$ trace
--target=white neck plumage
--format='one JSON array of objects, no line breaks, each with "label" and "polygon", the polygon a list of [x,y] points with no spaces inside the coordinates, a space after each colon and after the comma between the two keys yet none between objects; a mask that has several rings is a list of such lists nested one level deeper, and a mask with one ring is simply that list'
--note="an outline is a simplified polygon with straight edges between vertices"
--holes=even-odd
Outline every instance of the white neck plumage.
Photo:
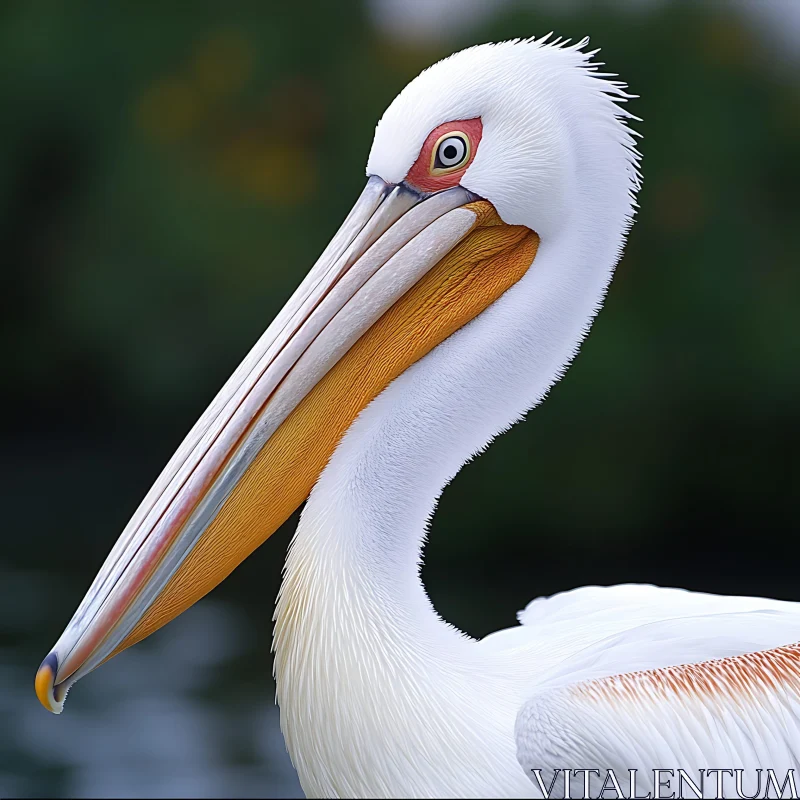
[{"label": "white neck plumage", "polygon": [[[311,494],[289,552],[275,619],[275,673],[284,735],[305,792],[313,796],[423,796],[474,785],[476,797],[508,792],[508,775],[519,769],[519,796],[528,796],[532,785],[515,762],[514,717],[532,677],[529,670],[519,676],[517,694],[508,673],[513,667],[443,621],[434,611],[418,575],[427,522],[444,487],[466,461],[517,419],[547,391],[573,355],[597,307],[610,274],[611,259],[603,269],[567,259],[565,246],[543,244],[529,273],[489,309],[398,378],[360,415],[340,444]],[[587,274],[595,276],[593,291],[587,289]]]}]

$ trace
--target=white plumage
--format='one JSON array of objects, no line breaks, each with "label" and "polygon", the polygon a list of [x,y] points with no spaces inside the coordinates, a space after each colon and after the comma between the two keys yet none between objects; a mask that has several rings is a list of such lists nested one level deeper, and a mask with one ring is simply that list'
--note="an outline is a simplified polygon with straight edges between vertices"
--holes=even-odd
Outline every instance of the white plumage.
[{"label": "white plumage", "polygon": [[[520,616],[520,625],[476,642],[442,620],[430,604],[419,575],[426,529],[440,493],[464,464],[541,400],[575,355],[603,299],[633,218],[639,159],[625,109],[626,88],[600,72],[583,46],[528,40],[469,48],[428,69],[399,94],[378,124],[368,163],[368,185],[320,259],[190,432],[126,527],[74,616],[38,670],[34,687],[45,708],[60,714],[68,688],[117,652],[159,628],[217,585],[308,497],[287,561],[275,617],[275,672],[284,736],[305,792],[314,797],[527,797],[554,783],[553,796],[582,786],[557,782],[561,770],[640,771],[639,796],[659,783],[653,769],[680,770],[697,782],[703,769],[742,769],[749,794],[758,769],[774,769],[780,779],[800,761],[800,605],[788,602],[707,595],[646,586],[590,587],[535,601]],[[443,169],[439,146],[457,139],[450,156],[458,165]],[[461,267],[472,282],[457,282]]]},{"label": "white plumage", "polygon": [[475,642],[439,618],[418,577],[426,526],[442,490],[464,463],[540,401],[571,360],[599,307],[632,219],[639,161],[620,101],[627,97],[623,86],[598,73],[583,48],[533,40],[474,47],[423,71],[392,103],[377,127],[367,171],[395,184],[404,178],[430,131],[445,121],[481,117],[485,129],[479,152],[461,184],[492,202],[505,222],[526,225],[542,236],[531,270],[493,305],[395,380],[356,420],[325,469],[308,501],[289,553],[276,615],[275,668],[283,731],[305,792],[318,797],[537,797],[531,769],[589,768],[616,769],[798,767],[799,662],[796,649],[774,650],[800,638],[800,607],[795,603],[708,595],[644,586],[581,589],[532,603],[520,616],[521,625]]}]

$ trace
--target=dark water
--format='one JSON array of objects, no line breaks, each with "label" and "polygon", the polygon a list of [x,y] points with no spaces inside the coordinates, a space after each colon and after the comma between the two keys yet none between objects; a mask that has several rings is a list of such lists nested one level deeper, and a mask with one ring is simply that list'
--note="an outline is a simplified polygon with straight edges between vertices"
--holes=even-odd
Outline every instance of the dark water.
[{"label": "dark water", "polygon": [[[246,663],[256,637],[235,606],[210,599],[189,610],[170,626],[169,633],[128,651],[75,686],[60,717],[53,716],[40,707],[33,692],[33,679],[40,655],[26,645],[2,647],[0,659],[0,797],[59,796],[100,797],[299,797],[303,796],[282,740],[271,680],[266,680],[257,692],[247,686],[239,696],[228,688],[240,684],[241,663]],[[6,628],[3,639],[11,640],[40,623],[54,590],[41,574],[0,571],[0,600],[3,608],[17,612],[3,614],[3,626],[19,626],[19,631]]]}]

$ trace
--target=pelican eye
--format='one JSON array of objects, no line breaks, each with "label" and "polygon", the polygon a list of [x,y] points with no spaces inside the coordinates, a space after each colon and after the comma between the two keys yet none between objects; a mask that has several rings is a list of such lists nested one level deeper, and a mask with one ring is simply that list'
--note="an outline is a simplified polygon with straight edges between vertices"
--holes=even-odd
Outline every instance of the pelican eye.
[{"label": "pelican eye", "polygon": [[440,175],[450,173],[461,168],[469,161],[471,153],[470,139],[467,134],[459,131],[451,131],[441,137],[434,145],[430,171],[432,175]]}]

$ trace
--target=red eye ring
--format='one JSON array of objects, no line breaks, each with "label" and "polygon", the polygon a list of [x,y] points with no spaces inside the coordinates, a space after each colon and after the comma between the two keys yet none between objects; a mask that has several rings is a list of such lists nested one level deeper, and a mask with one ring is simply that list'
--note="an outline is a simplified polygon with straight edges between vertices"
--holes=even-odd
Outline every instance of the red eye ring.
[{"label": "red eye ring", "polygon": [[[426,139],[415,162],[405,177],[407,183],[424,192],[435,192],[458,185],[464,174],[474,160],[482,135],[482,122],[479,117],[466,120],[456,120],[442,124],[433,129]],[[442,169],[436,166],[436,155],[438,147],[444,140],[457,136],[464,139],[468,152],[458,163],[449,167],[444,164]]]}]

